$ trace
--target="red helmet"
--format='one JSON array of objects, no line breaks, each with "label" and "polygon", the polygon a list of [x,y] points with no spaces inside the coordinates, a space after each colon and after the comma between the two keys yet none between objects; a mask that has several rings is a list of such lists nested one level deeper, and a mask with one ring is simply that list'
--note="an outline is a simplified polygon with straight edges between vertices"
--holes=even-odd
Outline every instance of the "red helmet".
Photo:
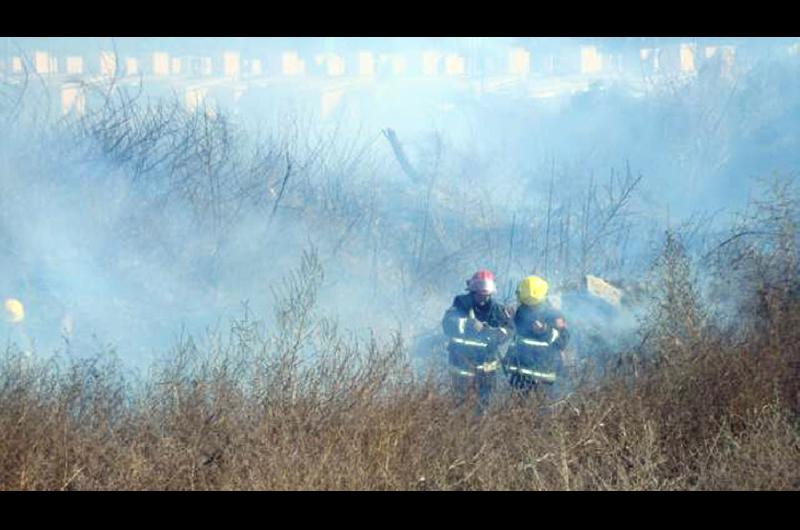
[{"label": "red helmet", "polygon": [[483,295],[490,295],[496,293],[496,287],[494,275],[491,271],[485,269],[481,269],[474,274],[467,282],[468,290],[471,292],[476,292]]}]

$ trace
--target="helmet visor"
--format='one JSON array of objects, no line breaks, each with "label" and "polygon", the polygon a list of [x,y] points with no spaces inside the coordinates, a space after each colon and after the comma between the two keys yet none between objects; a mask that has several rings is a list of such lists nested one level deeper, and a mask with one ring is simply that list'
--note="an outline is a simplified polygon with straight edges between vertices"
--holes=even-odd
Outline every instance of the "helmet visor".
[{"label": "helmet visor", "polygon": [[496,288],[494,280],[483,278],[475,279],[470,281],[469,289],[471,292],[485,296],[489,296],[496,292]]}]

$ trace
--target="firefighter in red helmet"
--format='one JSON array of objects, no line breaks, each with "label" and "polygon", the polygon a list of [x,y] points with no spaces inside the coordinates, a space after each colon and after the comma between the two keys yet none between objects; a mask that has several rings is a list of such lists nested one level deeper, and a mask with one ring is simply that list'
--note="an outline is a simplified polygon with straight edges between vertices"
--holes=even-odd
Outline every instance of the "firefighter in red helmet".
[{"label": "firefighter in red helmet", "polygon": [[442,321],[443,331],[450,339],[448,345],[449,362],[454,391],[459,401],[463,401],[470,392],[477,392],[481,409],[486,406],[495,385],[495,376],[499,367],[498,350],[509,338],[512,328],[511,311],[491,298],[496,291],[495,278],[490,271],[481,268],[467,282],[467,293],[455,297],[451,306],[445,313]]}]

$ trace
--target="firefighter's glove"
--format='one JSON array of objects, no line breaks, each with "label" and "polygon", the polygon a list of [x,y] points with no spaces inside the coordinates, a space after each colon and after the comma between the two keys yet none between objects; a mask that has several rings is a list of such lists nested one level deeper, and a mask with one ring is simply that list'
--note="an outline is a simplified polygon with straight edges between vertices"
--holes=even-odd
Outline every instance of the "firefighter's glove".
[{"label": "firefighter's glove", "polygon": [[504,328],[500,327],[501,328],[494,328],[490,331],[492,331],[492,340],[498,345],[504,344],[509,337],[508,332]]},{"label": "firefighter's glove", "polygon": [[469,319],[468,324],[469,329],[472,331],[476,333],[480,333],[484,328],[484,324],[480,321],[476,319]]},{"label": "firefighter's glove", "polygon": [[549,330],[549,326],[544,322],[536,320],[532,324],[532,329],[534,334],[539,335],[543,335]]}]

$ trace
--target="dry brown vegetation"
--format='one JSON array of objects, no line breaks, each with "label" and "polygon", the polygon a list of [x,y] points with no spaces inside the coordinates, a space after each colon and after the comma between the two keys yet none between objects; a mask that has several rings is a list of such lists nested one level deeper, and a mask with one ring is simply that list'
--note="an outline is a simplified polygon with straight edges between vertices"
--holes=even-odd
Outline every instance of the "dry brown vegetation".
[{"label": "dry brown vegetation", "polygon": [[[779,185],[768,203],[756,205],[701,264],[718,272],[710,292],[736,315],[720,318],[692,278],[693,266],[678,234],[668,233],[645,296],[652,304],[637,348],[595,356],[610,361],[601,380],[577,372],[574,392],[555,404],[535,398],[523,403],[501,393],[486,414],[476,417],[474,406],[454,407],[437,369],[442,361],[431,351],[431,372],[423,377],[412,367],[400,336],[359,340],[316,311],[323,270],[315,252],[307,253],[276,296],[274,325],[267,329],[247,313],[224,333],[213,334],[200,343],[186,337],[143,377],[129,374],[111,351],[92,357],[30,357],[12,345],[0,357],[0,489],[404,489],[797,489],[800,485],[800,313],[796,193]],[[492,212],[488,203],[435,202],[437,194],[453,196],[460,182],[435,182],[441,152],[423,173],[433,175],[421,194],[378,193],[366,142],[300,141],[301,132],[286,132],[262,143],[242,144],[239,132],[219,114],[187,113],[174,104],[139,105],[121,96],[71,126],[84,142],[74,157],[95,157],[121,169],[153,200],[124,226],[137,227],[168,202],[189,208],[218,247],[243,211],[254,211],[268,224],[277,213],[329,227],[338,237],[329,254],[343,253],[349,238],[362,240],[349,251],[360,260],[368,247],[375,277],[385,277],[393,260],[411,308],[421,298],[407,286],[440,284],[448,267],[461,273],[478,258],[502,265],[508,278],[512,263],[543,263],[544,268],[583,271],[622,268],[631,229],[627,208],[640,179],[629,170],[612,174],[605,189],[594,181],[571,203],[549,193],[548,207],[521,213]]]},{"label": "dry brown vegetation", "polygon": [[[770,307],[780,307],[780,315],[760,313],[753,325],[740,327],[736,336],[697,319],[672,299],[672,307],[686,318],[677,327],[663,312],[668,305],[653,306],[662,319],[650,321],[640,350],[622,355],[603,381],[580,385],[568,398],[554,404],[534,399],[526,402],[502,395],[484,416],[476,416],[472,405],[456,409],[436,377],[421,378],[408,367],[400,339],[362,344],[340,332],[335,323],[314,314],[314,286],[323,273],[312,251],[277,296],[276,329],[268,333],[246,313],[227,334],[211,336],[202,346],[187,338],[143,379],[130,378],[110,355],[81,360],[37,361],[11,349],[3,356],[0,377],[0,483],[1,489],[451,489],[796,489],[800,484],[800,382],[797,377],[800,358],[800,308],[792,290],[771,291]],[[669,236],[661,260],[664,301],[682,286],[679,263],[686,263],[678,239]]]}]

